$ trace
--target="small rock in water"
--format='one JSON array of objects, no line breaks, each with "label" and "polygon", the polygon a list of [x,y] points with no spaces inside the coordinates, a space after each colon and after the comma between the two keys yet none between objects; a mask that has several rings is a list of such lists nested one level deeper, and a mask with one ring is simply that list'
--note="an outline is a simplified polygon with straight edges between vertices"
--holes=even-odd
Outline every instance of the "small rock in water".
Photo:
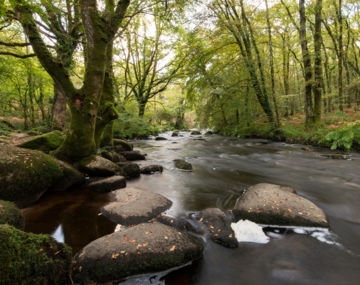
[{"label": "small rock in water", "polygon": [[323,154],[319,156],[330,159],[348,160],[351,160],[351,156],[347,154],[336,153],[332,154]]},{"label": "small rock in water", "polygon": [[184,170],[192,170],[192,165],[184,160],[180,159],[175,159],[174,162],[176,168]]},{"label": "small rock in water", "polygon": [[159,136],[154,139],[157,141],[161,141],[168,140],[164,137]]},{"label": "small rock in water", "polygon": [[235,233],[235,236],[239,243],[240,242],[245,242],[264,243],[262,244],[268,243],[270,239],[264,233],[261,227],[255,223],[248,220],[241,220],[236,223],[231,223],[231,227]]},{"label": "small rock in water", "polygon": [[142,168],[141,169],[141,174],[152,174],[156,172],[163,172],[163,166],[159,165],[148,165],[150,166],[146,166]]}]

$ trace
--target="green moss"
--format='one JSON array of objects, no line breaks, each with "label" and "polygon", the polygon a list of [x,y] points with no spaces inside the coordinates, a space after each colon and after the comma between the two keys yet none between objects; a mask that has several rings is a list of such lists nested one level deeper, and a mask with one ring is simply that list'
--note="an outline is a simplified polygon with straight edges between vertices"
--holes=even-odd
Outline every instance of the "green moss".
[{"label": "green moss", "polygon": [[124,152],[125,151],[132,151],[133,149],[133,145],[128,142],[124,140],[118,139],[113,139],[113,143],[115,148],[122,148]]},{"label": "green moss", "polygon": [[2,145],[0,148],[0,199],[2,199],[15,202],[19,207],[24,207],[38,200],[42,194],[52,186],[54,182],[63,176],[63,171],[57,162],[50,156],[38,151],[22,149],[10,146]]},{"label": "green moss", "polygon": [[19,147],[40,150],[46,152],[57,149],[63,142],[64,140],[64,136],[61,132],[57,130],[43,135],[37,136],[28,141],[23,143],[19,145]]},{"label": "green moss", "polygon": [[7,285],[8,284],[66,284],[71,266],[71,250],[67,245],[58,243],[54,239],[47,235],[38,235],[30,233],[26,233],[8,225],[0,225],[0,276],[1,284]]},{"label": "green moss", "polygon": [[8,224],[13,226],[19,229],[23,229],[24,227],[24,220],[23,216],[21,212],[16,206],[14,203],[8,201],[4,201],[0,200],[0,224]]}]

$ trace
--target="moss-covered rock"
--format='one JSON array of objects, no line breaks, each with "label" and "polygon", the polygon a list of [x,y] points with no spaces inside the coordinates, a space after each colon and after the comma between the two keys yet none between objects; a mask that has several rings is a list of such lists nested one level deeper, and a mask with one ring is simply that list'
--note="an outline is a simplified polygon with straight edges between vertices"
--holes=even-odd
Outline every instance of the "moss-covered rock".
[{"label": "moss-covered rock", "polygon": [[60,131],[57,130],[52,132],[37,136],[17,146],[24,148],[40,150],[45,152],[49,152],[58,148],[63,142],[65,137],[64,136]]},{"label": "moss-covered rock", "polygon": [[38,235],[30,233],[26,233],[11,226],[6,224],[0,226],[0,283],[5,285],[9,284],[69,284],[68,278],[71,267],[71,250],[67,245],[56,242],[53,238],[47,235]]},{"label": "moss-covered rock", "polygon": [[115,163],[120,162],[125,162],[126,160],[126,158],[122,155],[114,151],[102,150],[100,150],[99,153],[102,157],[111,161]]},{"label": "moss-covered rock", "polygon": [[126,141],[121,139],[113,139],[113,143],[115,148],[120,150],[121,148],[124,151],[132,151],[133,149],[133,145]]},{"label": "moss-covered rock", "polygon": [[112,176],[116,173],[120,171],[120,167],[111,161],[100,156],[90,156],[90,157],[83,159],[79,164],[79,169],[90,176],[99,177],[105,177]]},{"label": "moss-covered rock", "polygon": [[71,165],[63,161],[55,159],[56,162],[58,163],[62,170],[63,174],[63,176],[58,179],[52,186],[48,191],[59,192],[65,191],[74,185],[79,185],[85,182],[85,178],[83,174],[78,170]]},{"label": "moss-covered rock", "polygon": [[63,171],[59,165],[51,156],[47,155],[40,151],[24,149],[6,145],[0,145],[0,199],[15,202],[20,207],[25,207],[35,202],[59,179],[63,176]]},{"label": "moss-covered rock", "polygon": [[135,163],[126,162],[122,162],[117,164],[120,168],[119,174],[129,179],[141,177],[140,176],[141,171],[139,165]]},{"label": "moss-covered rock", "polygon": [[4,201],[0,200],[0,224],[8,224],[13,226],[19,229],[23,229],[24,227],[24,218],[21,212],[16,206],[14,203],[8,201]]}]

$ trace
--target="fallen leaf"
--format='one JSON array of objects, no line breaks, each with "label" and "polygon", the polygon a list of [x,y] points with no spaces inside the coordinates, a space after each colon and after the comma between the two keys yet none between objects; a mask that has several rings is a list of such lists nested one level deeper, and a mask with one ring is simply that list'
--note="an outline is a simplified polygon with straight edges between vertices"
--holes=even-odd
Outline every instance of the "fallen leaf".
[{"label": "fallen leaf", "polygon": [[174,245],[170,248],[170,252],[173,252],[175,250],[176,246]]}]

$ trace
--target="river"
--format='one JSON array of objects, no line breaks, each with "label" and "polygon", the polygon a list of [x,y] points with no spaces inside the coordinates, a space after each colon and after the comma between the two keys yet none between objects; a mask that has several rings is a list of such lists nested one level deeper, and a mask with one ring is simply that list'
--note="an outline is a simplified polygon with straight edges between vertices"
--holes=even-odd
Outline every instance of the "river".
[{"label": "river", "polygon": [[[238,249],[228,249],[208,241],[205,248],[203,259],[190,266],[172,272],[163,277],[154,275],[128,280],[125,284],[202,284],[207,285],[226,284],[360,284],[360,155],[355,153],[351,154],[351,160],[337,160],[323,157],[328,151],[320,149],[311,151],[303,150],[301,145],[296,145],[252,139],[230,138],[216,135],[208,136],[190,136],[189,133],[181,132],[182,137],[171,137],[169,132],[162,135],[169,139],[165,141],[146,140],[142,141],[134,141],[134,146],[147,154],[147,160],[140,163],[141,165],[160,164],[164,166],[164,172],[152,175],[143,175],[138,179],[128,182],[128,186],[135,186],[162,194],[173,201],[173,205],[167,213],[172,216],[181,216],[210,207],[218,207],[224,209],[231,209],[243,190],[253,184],[265,182],[290,186],[296,190],[298,194],[310,200],[323,209],[329,219],[330,232],[313,231],[307,232],[303,229],[286,229],[264,228],[271,240],[268,244],[240,243]],[[72,247],[75,252],[94,239],[114,231],[116,225],[99,215],[99,209],[110,200],[107,194],[96,194],[85,188],[75,188],[68,193],[50,193],[43,196],[37,204],[24,210],[26,231],[52,234],[58,241],[64,241]],[[193,172],[188,172],[175,169],[172,161],[177,158],[184,158],[193,165]]]}]

